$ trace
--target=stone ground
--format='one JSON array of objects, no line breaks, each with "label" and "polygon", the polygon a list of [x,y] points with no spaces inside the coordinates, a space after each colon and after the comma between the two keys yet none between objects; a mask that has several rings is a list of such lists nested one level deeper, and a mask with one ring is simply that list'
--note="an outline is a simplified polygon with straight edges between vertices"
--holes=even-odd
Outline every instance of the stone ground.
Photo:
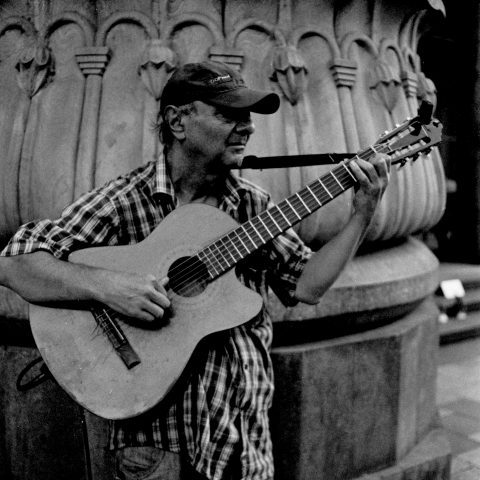
[{"label": "stone ground", "polygon": [[444,426],[447,431],[451,445],[453,458],[451,480],[480,480],[480,337],[473,338],[441,346],[439,359],[437,401]]}]

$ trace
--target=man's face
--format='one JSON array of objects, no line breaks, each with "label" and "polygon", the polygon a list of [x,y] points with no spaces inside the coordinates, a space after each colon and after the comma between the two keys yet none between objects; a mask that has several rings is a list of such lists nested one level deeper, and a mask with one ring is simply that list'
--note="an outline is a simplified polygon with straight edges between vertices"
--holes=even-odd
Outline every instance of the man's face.
[{"label": "man's face", "polygon": [[251,113],[247,110],[213,106],[199,101],[194,101],[195,111],[188,115],[185,122],[185,140],[184,145],[185,151],[192,159],[195,165],[200,166],[200,161],[208,173],[215,175],[221,175],[231,168],[239,165],[245,154],[245,148],[250,136],[254,131],[254,126],[251,120]]}]

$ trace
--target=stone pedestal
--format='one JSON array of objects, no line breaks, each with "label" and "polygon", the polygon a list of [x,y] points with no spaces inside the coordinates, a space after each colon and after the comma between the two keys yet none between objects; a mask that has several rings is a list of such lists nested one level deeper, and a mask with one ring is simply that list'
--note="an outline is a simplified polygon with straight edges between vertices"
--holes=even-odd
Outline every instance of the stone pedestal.
[{"label": "stone pedestal", "polygon": [[276,480],[292,479],[303,480],[317,479],[344,480],[360,478],[410,480],[443,479],[449,469],[450,449],[439,423],[435,399],[438,343],[438,310],[429,295],[436,286],[438,261],[423,244],[412,238],[396,247],[356,258],[320,304],[315,306],[300,305],[284,311],[273,299],[271,305],[276,315],[276,346],[273,351],[276,379],[276,393],[271,418],[276,466]]},{"label": "stone pedestal", "polygon": [[[387,326],[340,338],[307,344],[276,348],[273,353],[277,388],[272,416],[272,432],[275,442],[276,480],[291,479],[305,480],[318,478],[346,480],[356,478],[363,473],[376,471],[396,465],[399,475],[403,469],[400,465],[416,447],[424,441],[432,445],[428,452],[437,452],[432,457],[443,472],[449,464],[449,449],[440,431],[427,441],[427,436],[439,427],[435,402],[435,390],[437,359],[437,311],[432,302],[426,301],[407,316]],[[424,463],[430,464],[432,459],[416,453],[414,463],[420,473],[408,479],[424,479]],[[429,475],[429,479],[446,477]]]}]

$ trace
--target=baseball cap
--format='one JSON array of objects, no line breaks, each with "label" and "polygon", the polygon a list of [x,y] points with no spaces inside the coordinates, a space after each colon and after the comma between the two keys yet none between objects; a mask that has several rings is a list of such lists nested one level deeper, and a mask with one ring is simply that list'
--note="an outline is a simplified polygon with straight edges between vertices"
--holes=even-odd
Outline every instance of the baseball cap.
[{"label": "baseball cap", "polygon": [[178,67],[170,77],[163,90],[161,98],[161,112],[168,105],[180,106],[198,100],[217,106],[225,106],[231,108],[247,109],[255,113],[270,114],[278,110],[280,103],[280,98],[276,93],[259,91],[248,88],[240,74],[224,63],[211,61],[205,61],[197,63],[188,63]]}]

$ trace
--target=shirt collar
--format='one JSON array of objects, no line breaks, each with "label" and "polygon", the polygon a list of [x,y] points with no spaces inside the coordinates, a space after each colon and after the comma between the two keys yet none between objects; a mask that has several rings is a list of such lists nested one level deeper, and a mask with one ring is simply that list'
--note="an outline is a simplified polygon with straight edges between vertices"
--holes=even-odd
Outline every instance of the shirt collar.
[{"label": "shirt collar", "polygon": [[[158,159],[156,164],[157,166],[157,170],[155,180],[154,194],[162,194],[170,196],[174,202],[176,198],[174,189],[168,172],[168,168],[163,154],[161,154]],[[221,201],[225,201],[235,208],[237,208],[241,200],[241,193],[245,188],[234,174],[229,173],[225,182],[225,187]]]},{"label": "shirt collar", "polygon": [[155,184],[153,194],[164,194],[170,196],[175,201],[175,192],[171,181],[168,172],[168,170],[165,159],[163,154],[161,154],[158,159],[156,163],[157,170],[156,168]]},{"label": "shirt collar", "polygon": [[240,183],[237,177],[234,174],[230,173],[227,177],[225,182],[224,199],[230,202],[233,206],[238,207],[241,199],[240,192],[245,189]]}]

